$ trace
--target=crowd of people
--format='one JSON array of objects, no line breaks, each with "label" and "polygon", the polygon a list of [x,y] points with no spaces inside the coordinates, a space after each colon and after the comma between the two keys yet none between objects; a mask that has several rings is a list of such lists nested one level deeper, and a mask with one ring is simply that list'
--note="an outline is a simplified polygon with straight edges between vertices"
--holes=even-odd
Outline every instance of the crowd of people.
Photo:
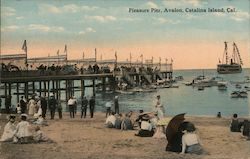
[{"label": "crowd of people", "polygon": [[[143,137],[151,137],[161,139],[167,139],[168,141],[166,148],[167,151],[177,152],[181,154],[190,153],[199,155],[205,153],[200,139],[196,132],[196,128],[194,124],[188,121],[182,121],[178,126],[176,132],[172,136],[170,140],[168,129],[171,121],[166,121],[164,106],[162,104],[160,95],[157,95],[155,103],[153,106],[153,111],[149,112],[145,112],[141,110],[137,113],[130,111],[124,114],[120,113],[119,102],[119,96],[114,96],[113,102],[109,101],[105,103],[106,111],[106,116],[105,127],[114,129],[125,130],[137,130],[134,136]],[[48,126],[46,119],[47,106],[50,113],[50,119],[53,120],[55,115],[56,110],[58,109],[59,119],[62,119],[62,110],[60,102],[55,98],[54,94],[51,94],[48,100],[44,97],[38,97],[32,96],[28,101],[22,96],[17,106],[16,111],[18,115],[10,115],[8,119],[8,123],[5,125],[3,134],[0,141],[6,142],[10,141],[14,143],[48,142],[53,142],[41,131],[41,126]],[[86,118],[88,107],[89,109],[91,119],[94,117],[95,103],[95,97],[93,96],[88,100],[86,96],[82,96],[80,104],[74,96],[73,96],[66,102],[69,109],[70,118],[75,118],[75,114],[77,111],[77,104],[81,105],[81,118]],[[234,113],[230,124],[230,132],[241,132],[249,141],[250,137],[250,121],[239,119],[237,114]],[[222,118],[220,111],[217,115],[218,118]],[[19,122],[16,122],[16,117],[20,117]],[[135,114],[137,114],[135,118],[131,117]],[[31,119],[28,121],[28,117]]]},{"label": "crowd of people", "polygon": [[41,131],[40,126],[37,124],[33,124],[31,123],[27,120],[28,116],[27,114],[21,114],[18,122],[16,125],[16,116],[14,115],[9,115],[8,119],[8,123],[5,125],[3,134],[1,137],[0,141],[3,142],[10,142],[22,144],[31,143],[48,142],[52,142],[52,140],[47,137],[43,131]]}]

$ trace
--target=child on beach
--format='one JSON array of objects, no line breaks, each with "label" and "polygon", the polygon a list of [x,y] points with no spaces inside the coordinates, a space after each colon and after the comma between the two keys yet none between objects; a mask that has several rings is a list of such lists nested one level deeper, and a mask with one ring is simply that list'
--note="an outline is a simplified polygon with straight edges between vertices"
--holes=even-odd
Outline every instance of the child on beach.
[{"label": "child on beach", "polygon": [[16,129],[13,142],[16,143],[28,143],[30,138],[33,135],[30,132],[30,125],[28,121],[25,120],[27,120],[27,116],[29,115],[26,114],[21,114],[21,122],[18,123]]},{"label": "child on beach", "polygon": [[19,114],[21,114],[21,107],[19,103],[17,103],[16,109],[16,113]]},{"label": "child on beach", "polygon": [[41,142],[53,142],[41,131],[39,126],[36,126],[35,128],[35,132],[33,136],[34,141],[38,143]]}]

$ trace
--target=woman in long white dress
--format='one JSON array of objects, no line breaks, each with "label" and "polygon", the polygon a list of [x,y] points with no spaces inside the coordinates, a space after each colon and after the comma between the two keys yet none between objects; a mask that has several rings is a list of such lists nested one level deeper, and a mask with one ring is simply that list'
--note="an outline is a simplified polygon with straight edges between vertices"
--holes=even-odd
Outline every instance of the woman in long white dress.
[{"label": "woman in long white dress", "polygon": [[159,119],[162,119],[164,116],[164,108],[162,104],[161,105],[160,96],[159,94],[157,97],[157,100],[155,106],[155,112],[156,112]]},{"label": "woman in long white dress", "polygon": [[29,109],[28,113],[31,117],[32,116],[36,113],[36,100],[35,102],[34,98],[31,98],[28,103],[28,109]]},{"label": "woman in long white dress", "polygon": [[41,100],[39,100],[36,105],[37,109],[37,111],[34,115],[35,118],[37,118],[41,115],[42,115],[41,102]]},{"label": "woman in long white dress", "polygon": [[16,130],[16,125],[14,124],[15,120],[15,116],[10,115],[9,118],[9,120],[7,124],[5,125],[3,134],[0,140],[0,141],[5,142],[12,141]]}]

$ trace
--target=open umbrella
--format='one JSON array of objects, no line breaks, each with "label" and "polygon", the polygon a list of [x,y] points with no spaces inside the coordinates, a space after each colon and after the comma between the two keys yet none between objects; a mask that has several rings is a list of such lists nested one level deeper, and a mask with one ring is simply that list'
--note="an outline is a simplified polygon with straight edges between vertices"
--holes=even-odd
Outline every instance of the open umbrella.
[{"label": "open umbrella", "polygon": [[180,151],[180,147],[179,147],[181,140],[182,132],[179,131],[179,128],[181,124],[182,124],[185,119],[185,117],[184,119],[185,113],[181,113],[183,114],[179,114],[173,117],[168,124],[166,130],[166,137],[168,141],[168,146],[167,144],[166,150],[173,151],[177,152]]}]

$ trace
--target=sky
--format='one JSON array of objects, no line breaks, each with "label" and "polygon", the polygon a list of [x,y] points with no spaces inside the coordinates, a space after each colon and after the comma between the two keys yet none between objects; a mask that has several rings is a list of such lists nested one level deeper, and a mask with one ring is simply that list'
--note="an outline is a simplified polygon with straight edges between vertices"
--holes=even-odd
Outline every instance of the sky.
[{"label": "sky", "polygon": [[[230,55],[233,49],[232,46],[233,42],[237,43],[243,62],[243,67],[250,68],[250,0],[205,0],[201,1],[197,0],[181,0],[177,1],[171,0],[156,0],[152,1],[140,0],[91,0],[93,1],[82,0],[1,0],[1,54],[11,54],[24,53],[21,48],[24,40],[27,40],[28,54],[28,58],[37,57],[53,56],[57,54],[57,49],[62,54],[66,43],[68,50],[68,59],[79,59],[83,57],[83,51],[85,58],[94,58],[94,49],[97,48],[97,60],[104,59],[114,59],[116,51],[119,62],[129,59],[130,53],[132,54],[132,61],[141,60],[140,55],[143,54],[144,60],[153,58],[155,62],[159,62],[160,58],[162,63],[173,58],[174,69],[189,69],[216,68],[218,61],[222,58],[224,50],[224,41],[228,41],[228,51]],[[149,9],[149,12],[129,12],[129,8],[140,9],[142,10]],[[220,9],[224,8],[224,12],[208,12],[208,8]],[[189,12],[185,10],[195,9],[205,9],[207,12]],[[176,9],[182,9],[182,12],[163,12],[167,9]],[[151,12],[151,8],[160,9],[161,12]],[[227,7],[231,11],[236,12],[228,12]]]}]

